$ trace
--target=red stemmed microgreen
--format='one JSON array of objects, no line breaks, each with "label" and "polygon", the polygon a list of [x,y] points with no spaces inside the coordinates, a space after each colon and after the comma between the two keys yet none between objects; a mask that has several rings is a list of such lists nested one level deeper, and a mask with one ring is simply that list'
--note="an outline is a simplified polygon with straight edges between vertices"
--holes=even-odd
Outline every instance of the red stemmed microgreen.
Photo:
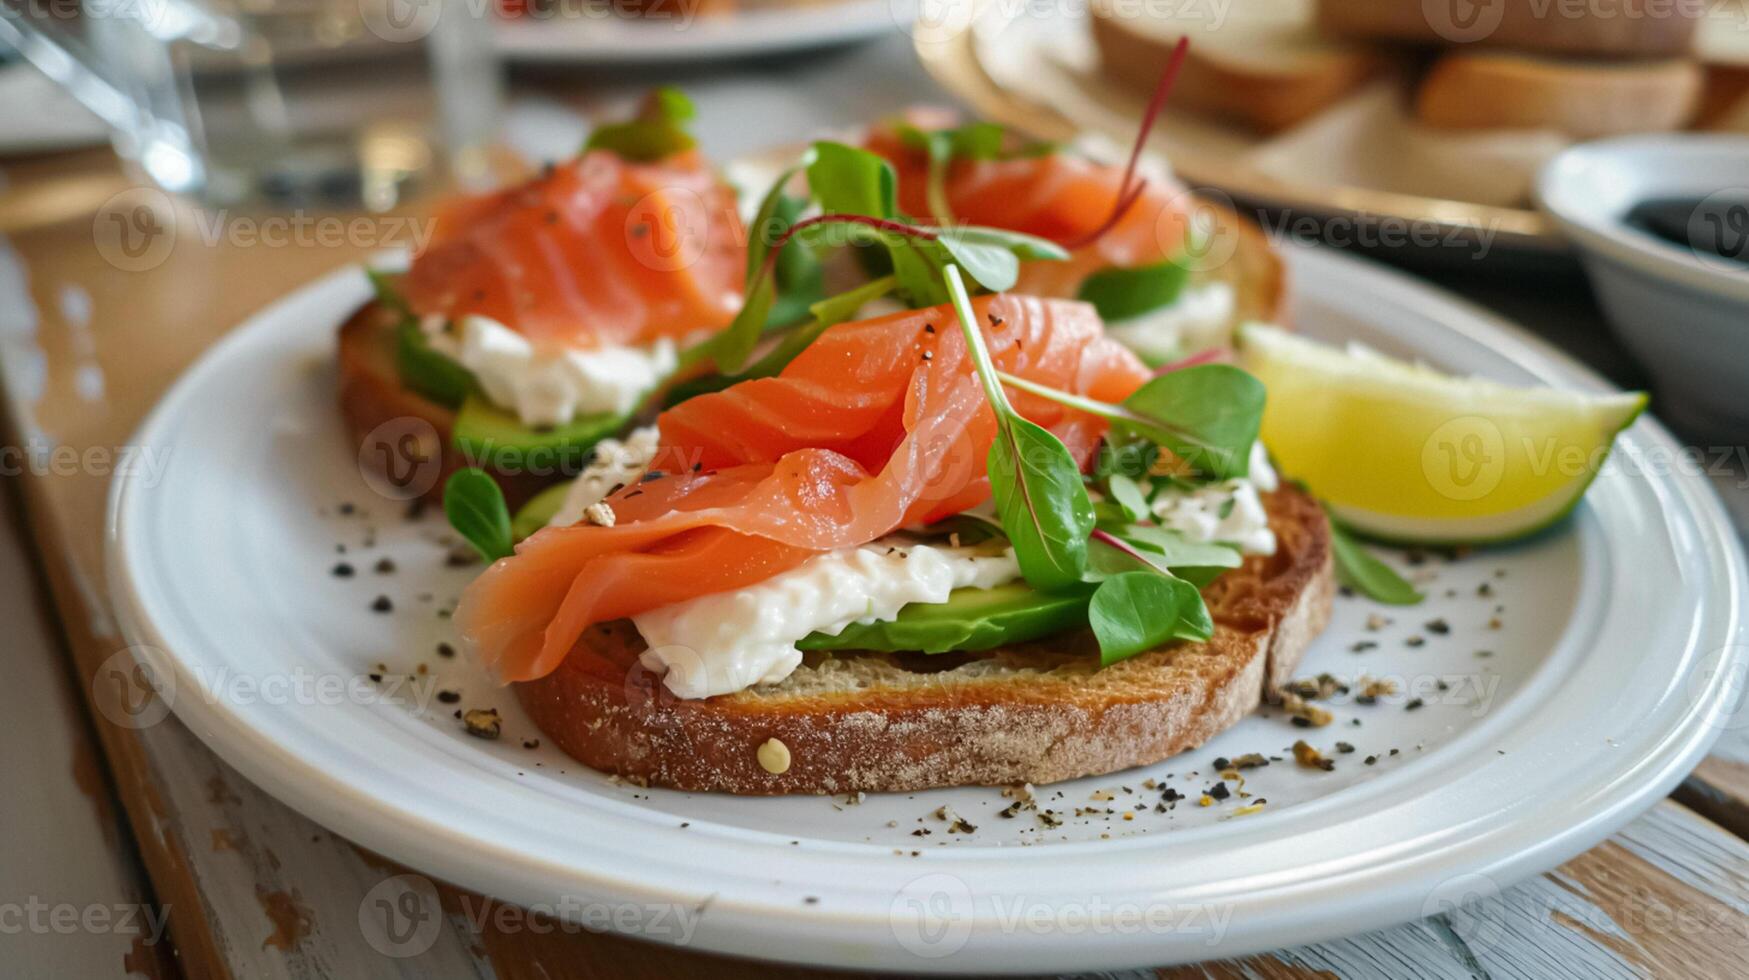
[{"label": "red stemmed microgreen", "polygon": [[1085,235],[1066,241],[1058,241],[1064,248],[1074,250],[1093,244],[1118,224],[1139,199],[1147,184],[1146,178],[1137,178],[1137,171],[1142,153],[1152,129],[1166,102],[1187,53],[1189,37],[1180,38],[1162,73],[1146,109],[1129,157],[1112,211],[1103,222]]}]

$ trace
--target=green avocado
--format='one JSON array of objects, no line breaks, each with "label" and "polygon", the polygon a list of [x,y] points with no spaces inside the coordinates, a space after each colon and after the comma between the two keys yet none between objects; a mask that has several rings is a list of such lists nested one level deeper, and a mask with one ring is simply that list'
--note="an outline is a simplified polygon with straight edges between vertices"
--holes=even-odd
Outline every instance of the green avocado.
[{"label": "green avocado", "polygon": [[409,315],[396,326],[396,360],[398,375],[407,388],[439,404],[452,409],[461,405],[476,386],[472,373],[458,362],[433,348],[416,320]]},{"label": "green avocado", "polygon": [[835,650],[916,651],[927,653],[983,650],[1032,639],[1068,629],[1086,626],[1090,591],[1055,594],[1041,593],[1020,582],[988,589],[964,588],[954,591],[944,603],[906,605],[893,621],[851,625],[837,635],[811,634],[796,645],[803,650]]},{"label": "green avocado", "polygon": [[601,439],[616,434],[630,419],[629,413],[604,413],[582,416],[565,425],[537,429],[524,424],[515,414],[495,406],[476,392],[463,399],[454,424],[452,441],[470,464],[501,472],[566,477],[576,475],[589,460],[593,446]]},{"label": "green avocado", "polygon": [[563,482],[544,489],[530,499],[513,515],[511,527],[513,540],[521,541],[545,527],[560,510],[572,486],[571,482]]}]

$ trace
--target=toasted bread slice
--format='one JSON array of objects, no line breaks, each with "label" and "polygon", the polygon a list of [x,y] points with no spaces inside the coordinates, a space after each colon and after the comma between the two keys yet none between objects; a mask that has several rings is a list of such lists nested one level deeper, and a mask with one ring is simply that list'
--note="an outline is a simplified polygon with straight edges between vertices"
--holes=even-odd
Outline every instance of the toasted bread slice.
[{"label": "toasted bread slice", "polygon": [[[369,465],[394,486],[407,486],[408,493],[438,502],[449,473],[471,463],[455,450],[452,440],[455,412],[404,387],[396,363],[396,313],[374,301],[364,306],[342,325],[338,339],[339,401],[350,439],[362,465]],[[517,506],[560,477],[494,471],[511,507]],[[440,460],[441,468],[434,474],[421,464],[432,457]]]},{"label": "toasted bread slice", "polygon": [[1624,57],[1653,57],[1683,54],[1691,48],[1699,18],[1710,4],[1667,2],[1663,0],[1596,0],[1582,4],[1552,4],[1546,0],[1496,0],[1492,3],[1460,0],[1318,0],[1318,25],[1331,36],[1395,40],[1430,45],[1467,44],[1550,53]]},{"label": "toasted bread slice", "polygon": [[1173,90],[1173,104],[1204,114],[1233,118],[1267,132],[1282,130],[1318,113],[1374,76],[1390,62],[1388,56],[1368,46],[1323,38],[1314,30],[1311,0],[1233,5],[1218,21],[1206,5],[1183,5],[1179,15],[1107,0],[1095,0],[1090,27],[1105,72],[1133,90],[1151,93],[1173,48],[1181,36],[1192,38],[1185,62]]},{"label": "toasted bread slice", "polygon": [[1430,68],[1417,93],[1416,114],[1422,123],[1444,129],[1550,129],[1580,140],[1621,134],[1675,130],[1686,125],[1697,111],[1703,76],[1697,63],[1682,59],[1624,62],[1580,61],[1509,54],[1467,53],[1443,56]]},{"label": "toasted bread slice", "polygon": [[[1259,321],[1285,326],[1287,279],[1285,265],[1259,225],[1229,208],[1210,202],[1216,221],[1216,235],[1232,235],[1234,246],[1230,257],[1194,271],[1191,277],[1193,283],[1224,282],[1234,288],[1235,302],[1230,334],[1245,322]],[[1220,254],[1211,247],[1210,257]]]},{"label": "toasted bread slice", "polygon": [[[1289,679],[1309,644],[1327,622],[1334,588],[1329,526],[1317,502],[1291,487],[1265,496],[1279,544],[1276,555],[1251,558],[1204,590],[1217,629],[1209,642],[1173,644],[1102,669],[1090,635],[1063,636],[983,653],[945,654],[815,653],[784,682],[703,700],[677,700],[637,660],[643,641],[626,620],[595,627],[580,642],[591,656],[572,656],[553,675],[515,686],[521,702],[545,736],[586,765],[636,781],[681,789],[757,795],[915,790],[938,786],[1047,783],[1151,763],[1202,744],[1249,713]],[[791,762],[784,772],[771,773],[758,762],[759,747],[773,738],[785,745]]]}]

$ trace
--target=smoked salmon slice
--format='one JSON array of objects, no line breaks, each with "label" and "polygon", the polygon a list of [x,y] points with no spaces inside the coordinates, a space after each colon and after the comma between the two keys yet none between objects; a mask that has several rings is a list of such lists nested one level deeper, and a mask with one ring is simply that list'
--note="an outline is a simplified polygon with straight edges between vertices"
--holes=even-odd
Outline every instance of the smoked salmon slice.
[{"label": "smoked salmon slice", "polygon": [[[754,380],[683,402],[658,418],[662,448],[644,480],[609,497],[615,526],[584,524],[542,530],[492,566],[467,589],[454,615],[463,635],[506,682],[546,676],[569,655],[585,627],[706,594],[744,587],[797,565],[818,552],[868,543],[897,528],[949,516],[988,499],[987,456],[997,428],[951,307],[942,306],[838,325],[826,331],[777,376]],[[1151,376],[1136,356],[1108,338],[1094,309],[1082,303],[1005,294],[976,299],[972,305],[998,368],[1040,383],[1106,401],[1120,401]],[[1016,410],[1054,432],[1085,466],[1103,434],[1103,421],[1035,396],[1013,392]]]},{"label": "smoked salmon slice", "polygon": [[[945,183],[947,203],[956,222],[1022,232],[1060,242],[1076,242],[1098,230],[1116,205],[1124,179],[1123,167],[1102,165],[1068,153],[1052,152],[1047,154],[983,160],[956,159],[950,164]],[[1088,275],[1108,267],[1131,268],[1159,263],[1182,252],[1191,226],[1188,193],[1180,184],[1153,179],[1119,222],[1090,244],[1074,249],[1068,262],[1026,262],[1014,291],[1050,297],[1073,298]],[[904,142],[896,123],[871,129],[865,146],[892,163],[897,174],[899,207],[916,218],[930,219],[927,152]],[[952,127],[957,121],[953,113],[915,108],[901,122],[927,131]]]},{"label": "smoked salmon slice", "polygon": [[470,313],[490,317],[524,334],[537,345],[631,344],[725,327],[740,309],[747,248],[732,189],[719,180],[696,151],[681,152],[654,163],[631,162],[603,149],[549,168],[523,185],[453,203],[439,214],[430,242],[412,264],[401,290],[416,313],[453,319]]}]

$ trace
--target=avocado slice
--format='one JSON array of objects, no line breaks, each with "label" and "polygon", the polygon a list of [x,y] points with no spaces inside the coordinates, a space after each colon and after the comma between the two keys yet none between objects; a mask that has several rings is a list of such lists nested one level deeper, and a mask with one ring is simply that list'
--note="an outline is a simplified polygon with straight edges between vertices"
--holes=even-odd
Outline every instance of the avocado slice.
[{"label": "avocado slice", "polygon": [[441,405],[453,409],[461,405],[475,388],[475,380],[471,372],[460,363],[433,348],[416,320],[409,316],[402,319],[396,327],[396,360],[398,375],[406,387]]},{"label": "avocado slice", "polygon": [[478,393],[470,393],[462,402],[453,427],[452,440],[471,464],[502,472],[521,472],[559,477],[575,475],[588,462],[594,443],[617,432],[630,420],[630,413],[600,413],[580,417],[565,425],[538,429],[525,425],[515,414],[493,405]]},{"label": "avocado slice", "polygon": [[562,506],[572,486],[571,482],[562,482],[546,488],[527,501],[513,516],[511,526],[513,541],[521,541],[545,527]]},{"label": "avocado slice", "polygon": [[1041,593],[1020,582],[988,589],[964,588],[953,591],[945,603],[905,605],[893,621],[851,625],[835,636],[816,632],[796,644],[801,650],[835,650],[918,651],[926,653],[984,650],[1086,625],[1090,590],[1058,594]]}]

